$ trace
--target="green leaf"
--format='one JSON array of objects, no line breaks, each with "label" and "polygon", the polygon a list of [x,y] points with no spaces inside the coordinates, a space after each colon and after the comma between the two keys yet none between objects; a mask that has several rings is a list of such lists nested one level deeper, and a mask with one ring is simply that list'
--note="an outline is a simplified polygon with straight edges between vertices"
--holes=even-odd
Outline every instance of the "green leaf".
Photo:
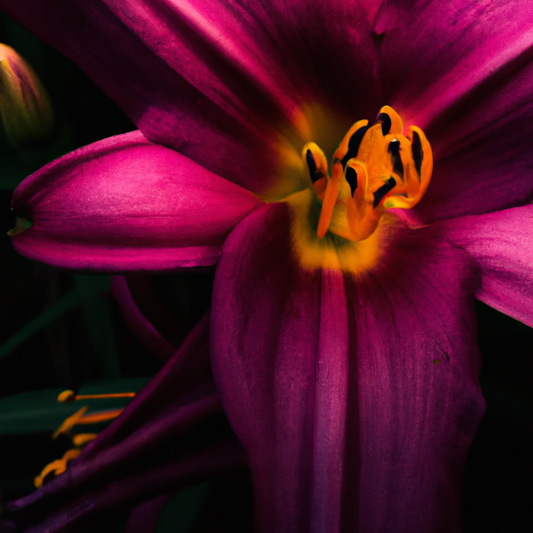
[{"label": "green leaf", "polygon": [[155,533],[186,533],[191,530],[199,514],[210,487],[210,483],[202,483],[181,491],[171,498],[164,508],[160,516]]}]

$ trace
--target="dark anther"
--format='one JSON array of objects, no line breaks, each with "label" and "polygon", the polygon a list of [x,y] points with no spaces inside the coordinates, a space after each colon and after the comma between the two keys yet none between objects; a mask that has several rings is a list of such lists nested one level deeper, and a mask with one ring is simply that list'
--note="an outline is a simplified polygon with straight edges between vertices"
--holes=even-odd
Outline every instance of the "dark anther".
[{"label": "dark anther", "polygon": [[341,161],[344,170],[349,159],[357,157],[357,154],[362,140],[369,126],[363,126],[354,133],[351,137],[348,144],[348,150],[344,157],[343,157]]},{"label": "dark anther", "polygon": [[412,154],[416,169],[420,178],[421,175],[421,169],[423,157],[423,152],[421,144],[420,137],[416,131],[413,131],[412,148]]},{"label": "dark anther", "polygon": [[373,207],[376,208],[379,204],[385,195],[393,189],[396,185],[396,180],[391,177],[387,182],[376,191],[374,193],[374,198]]},{"label": "dark anther", "polygon": [[315,161],[312,153],[311,150],[307,150],[306,155],[306,159],[309,170],[311,180],[313,184],[319,179],[322,177],[320,172],[317,169]]},{"label": "dark anther", "polygon": [[345,173],[345,177],[349,185],[350,185],[352,197],[357,187],[358,183],[357,182],[357,172],[352,167],[348,167]]},{"label": "dark anther", "polygon": [[403,179],[404,177],[404,170],[403,165],[400,154],[400,142],[396,139],[389,144],[388,152],[392,155],[391,156],[393,164],[393,171],[397,174]]},{"label": "dark anther", "polygon": [[382,127],[382,131],[383,135],[387,135],[390,131],[392,124],[392,123],[391,119],[389,115],[385,113],[380,113],[376,118],[375,123],[381,123]]}]

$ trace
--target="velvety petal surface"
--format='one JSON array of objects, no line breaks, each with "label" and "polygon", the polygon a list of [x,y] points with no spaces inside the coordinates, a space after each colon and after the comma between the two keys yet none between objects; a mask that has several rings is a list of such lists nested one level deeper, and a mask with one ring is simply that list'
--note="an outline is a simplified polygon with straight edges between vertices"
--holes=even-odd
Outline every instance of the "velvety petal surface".
[{"label": "velvety petal surface", "polygon": [[465,217],[447,221],[442,224],[452,243],[462,248],[471,255],[479,270],[480,284],[476,291],[476,297],[494,308],[533,327],[533,205],[520,207],[485,215]]},{"label": "velvety petal surface", "polygon": [[29,533],[52,533],[77,531],[91,520],[98,520],[107,513],[120,512],[125,508],[204,480],[210,476],[245,466],[246,459],[241,447],[229,429],[221,412],[221,403],[210,371],[209,354],[209,314],[196,327],[182,347],[150,382],[131,402],[120,417],[114,422],[73,461],[65,472],[31,495],[7,505],[0,526],[1,531],[10,523]]},{"label": "velvety petal surface", "polygon": [[417,211],[427,221],[467,214],[483,213],[524,204],[529,199],[533,198],[533,183],[529,176],[533,162],[533,152],[529,147],[529,140],[533,134],[533,103],[530,96],[533,85],[533,4],[525,0],[487,0],[468,2],[462,0],[419,2],[408,0],[392,0],[382,5],[374,20],[379,60],[379,73],[385,100],[399,112],[407,125],[413,123],[425,129],[434,151],[435,165],[433,180]]},{"label": "velvety petal surface", "polygon": [[175,151],[150,142],[138,131],[105,140],[73,152],[44,167],[24,181],[14,193],[12,205],[17,215],[33,222],[30,228],[13,237],[13,246],[24,255],[56,266],[78,269],[115,272],[137,270],[169,270],[181,267],[215,265],[226,236],[239,221],[262,202],[246,190],[213,174]]},{"label": "velvety petal surface", "polygon": [[485,408],[478,382],[480,360],[476,345],[476,330],[472,296],[474,277],[467,255],[460,248],[452,247],[438,228],[411,230],[398,226],[381,240],[383,251],[376,267],[358,276],[336,270],[302,269],[291,236],[291,209],[283,202],[262,207],[241,222],[226,241],[215,279],[211,337],[212,365],[225,410],[250,459],[256,499],[256,528],[261,533],[316,532],[448,533],[461,531],[460,502],[462,475],[468,449]]},{"label": "velvety petal surface", "polygon": [[255,191],[277,198],[303,187],[306,179],[298,156],[305,141],[315,140],[330,154],[349,125],[358,118],[372,118],[383,103],[393,105],[407,121],[426,128],[436,154],[434,181],[417,211],[427,221],[521,205],[533,192],[527,171],[531,166],[531,152],[523,142],[533,134],[533,107],[529,97],[533,74],[531,56],[533,9],[527,0],[485,0],[478,2],[415,2],[411,0],[332,2],[297,0],[290,3],[274,0],[265,4],[255,0],[233,1],[125,1],[105,0],[42,3],[35,0],[0,0],[0,6],[28,28],[75,60],[128,114],[149,139],[174,148],[210,170]]},{"label": "velvety petal surface", "polygon": [[[341,128],[346,127],[363,113],[375,113],[381,104],[374,75],[374,47],[370,32],[369,14],[375,13],[375,6],[337,0],[328,3],[303,0],[292,1],[289,7],[283,0],[269,2],[208,0],[184,1],[97,0],[89,3],[79,0],[66,3],[56,0],[44,4],[35,0],[0,0],[0,7],[26,27],[79,64],[124,110],[150,140],[172,147],[214,172],[254,191],[279,197],[302,187],[304,177],[298,157],[304,142],[310,140],[322,141],[331,127],[323,121],[324,115],[343,113]],[[340,141],[336,129],[329,143],[331,150]]]}]

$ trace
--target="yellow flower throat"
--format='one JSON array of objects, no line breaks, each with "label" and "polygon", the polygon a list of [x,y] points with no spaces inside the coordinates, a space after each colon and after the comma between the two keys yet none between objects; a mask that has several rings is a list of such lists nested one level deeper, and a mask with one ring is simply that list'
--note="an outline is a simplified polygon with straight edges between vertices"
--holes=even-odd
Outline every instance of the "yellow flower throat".
[{"label": "yellow flower throat", "polygon": [[[393,214],[382,217],[391,209],[410,209],[419,203],[426,191],[430,181],[433,167],[433,159],[431,147],[423,131],[415,126],[410,126],[407,136],[403,136],[403,123],[399,115],[389,106],[384,106],[371,126],[367,120],[358,121],[349,129],[333,155],[331,176],[328,172],[328,163],[323,151],[312,141],[303,147],[302,156],[313,186],[286,199],[295,214],[292,235],[302,266],[312,268],[333,268],[358,272],[366,270],[376,263],[379,250],[380,228],[393,225]],[[316,235],[310,235],[309,226],[316,228]]]}]

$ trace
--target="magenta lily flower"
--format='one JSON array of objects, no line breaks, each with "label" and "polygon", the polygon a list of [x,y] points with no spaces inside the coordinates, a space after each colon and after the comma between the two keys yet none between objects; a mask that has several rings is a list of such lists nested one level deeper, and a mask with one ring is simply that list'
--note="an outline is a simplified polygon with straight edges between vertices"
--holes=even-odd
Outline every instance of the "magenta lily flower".
[{"label": "magenta lily flower", "polygon": [[[32,531],[62,531],[87,512],[155,497],[192,479],[191,469],[204,474],[241,465],[245,454],[253,479],[257,531],[264,533],[342,532],[447,533],[460,531],[460,497],[464,461],[485,407],[478,381],[479,364],[473,298],[533,326],[532,151],[526,146],[533,132],[531,39],[532,5],[518,1],[465,2],[351,1],[123,1],[72,1],[0,0],[0,6],[23,25],[76,61],[125,111],[140,130],[99,142],[67,155],[30,176],[14,193],[13,210],[33,224],[13,237],[14,248],[26,256],[61,267],[99,272],[158,271],[217,265],[211,315],[116,423],[82,453],[65,473],[26,500],[12,504],[11,512],[54,508]],[[134,476],[106,491],[93,488],[106,470],[113,471],[126,434],[130,462],[164,431],[145,415],[158,412],[172,438],[215,413],[221,404],[241,445],[229,438],[195,456],[188,471],[178,451],[170,471]],[[170,346],[140,316],[124,294],[123,303],[129,322],[144,324],[143,341],[169,356]],[[174,364],[200,376],[191,391],[173,393],[170,384]],[[207,358],[204,340],[209,328],[210,370],[190,363],[195,350]],[[71,489],[75,503],[63,501]]]}]

